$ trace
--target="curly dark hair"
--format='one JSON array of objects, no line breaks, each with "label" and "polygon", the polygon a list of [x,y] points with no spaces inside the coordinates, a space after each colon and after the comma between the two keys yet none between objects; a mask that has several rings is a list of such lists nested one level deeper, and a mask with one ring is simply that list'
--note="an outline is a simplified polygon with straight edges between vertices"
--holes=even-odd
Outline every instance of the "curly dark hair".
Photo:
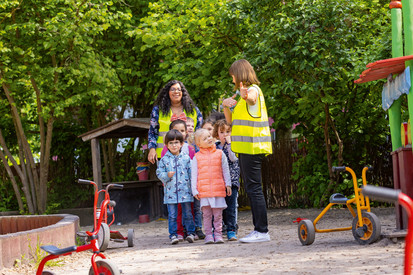
[{"label": "curly dark hair", "polygon": [[181,87],[182,93],[182,99],[181,99],[183,106],[183,108],[187,114],[187,115],[192,114],[195,110],[196,106],[182,82],[177,80],[172,80],[167,83],[159,92],[157,99],[155,101],[154,106],[158,106],[160,111],[163,115],[168,115],[171,107],[171,101],[169,95],[169,91],[172,85],[179,83]]}]

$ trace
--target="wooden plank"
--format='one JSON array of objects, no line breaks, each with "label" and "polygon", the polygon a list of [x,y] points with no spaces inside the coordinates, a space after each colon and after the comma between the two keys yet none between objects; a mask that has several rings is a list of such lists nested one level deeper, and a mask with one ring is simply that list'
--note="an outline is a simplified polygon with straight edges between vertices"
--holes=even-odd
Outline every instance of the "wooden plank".
[{"label": "wooden plank", "polygon": [[[135,137],[138,130],[146,132],[150,127],[150,122],[149,118],[135,118],[133,119],[121,119],[95,129],[81,135],[78,137],[81,137],[83,141],[86,141],[106,135],[113,132],[113,137]],[[122,133],[121,129],[126,129],[127,133]],[[120,132],[120,136],[116,136],[116,132]]]},{"label": "wooden plank", "polygon": [[96,184],[97,184],[99,190],[103,189],[102,188],[102,179],[101,166],[100,149],[100,145],[98,140],[96,139],[92,139],[91,142],[92,161],[93,171],[93,179]]}]

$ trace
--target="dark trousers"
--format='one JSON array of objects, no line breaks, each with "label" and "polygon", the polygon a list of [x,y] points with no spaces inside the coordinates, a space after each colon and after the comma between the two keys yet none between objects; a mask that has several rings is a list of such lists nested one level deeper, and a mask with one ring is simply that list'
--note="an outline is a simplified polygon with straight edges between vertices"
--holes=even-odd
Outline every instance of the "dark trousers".
[{"label": "dark trousers", "polygon": [[223,212],[223,219],[224,223],[226,226],[227,232],[230,231],[236,231],[236,230],[237,219],[236,221],[237,208],[238,186],[232,185],[231,190],[232,188],[232,195],[230,196],[225,197],[227,207]]},{"label": "dark trousers", "polygon": [[243,180],[244,186],[248,196],[250,203],[252,214],[254,230],[259,232],[264,233],[268,232],[267,209],[265,199],[262,188],[261,179],[261,167],[264,156],[263,154],[252,155],[248,154],[241,154],[240,152],[239,157],[240,172]]}]

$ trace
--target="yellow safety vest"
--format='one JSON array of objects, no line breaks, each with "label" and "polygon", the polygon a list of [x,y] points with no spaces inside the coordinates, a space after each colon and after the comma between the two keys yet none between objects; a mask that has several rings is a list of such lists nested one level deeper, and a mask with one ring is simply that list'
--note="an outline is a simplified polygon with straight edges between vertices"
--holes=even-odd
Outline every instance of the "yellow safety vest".
[{"label": "yellow safety vest", "polygon": [[231,146],[232,151],[237,153],[252,154],[272,154],[272,145],[265,100],[261,90],[257,85],[252,85],[260,92],[257,99],[258,109],[258,114],[254,116],[251,115],[249,111],[249,106],[245,100],[241,98],[234,109],[232,116],[232,123]]},{"label": "yellow safety vest", "polygon": [[[172,113],[171,109],[167,116],[163,115],[163,114],[159,108],[159,121],[158,119],[159,127],[159,133],[157,141],[157,148],[156,150],[158,159],[159,158],[161,158],[161,154],[164,146],[164,142],[163,138],[165,134],[169,131],[169,126],[171,122]],[[194,109],[192,114],[188,116],[184,109],[184,112],[187,117],[191,117],[194,121],[194,129],[197,125],[197,113],[195,109]]]}]

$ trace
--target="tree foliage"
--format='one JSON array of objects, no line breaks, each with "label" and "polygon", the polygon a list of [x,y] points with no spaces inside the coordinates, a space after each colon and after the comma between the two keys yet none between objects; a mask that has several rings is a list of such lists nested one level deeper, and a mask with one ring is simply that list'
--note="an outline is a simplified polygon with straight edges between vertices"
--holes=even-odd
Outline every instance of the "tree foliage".
[{"label": "tree foliage", "polygon": [[[93,47],[94,39],[110,26],[110,20],[113,16],[109,9],[112,1],[95,1],[91,3],[72,1],[45,1],[41,3],[37,1],[6,1],[1,5],[0,46],[0,79],[2,87],[2,98],[10,109],[9,118],[13,121],[14,133],[11,127],[3,128],[8,132],[3,135],[0,131],[1,145],[0,155],[9,172],[18,200],[22,189],[29,213],[43,213],[46,209],[48,177],[53,124],[67,112],[75,116],[77,111],[84,105],[88,108],[105,109],[112,104],[118,105],[117,86],[119,81],[109,59],[99,53],[98,49]],[[11,174],[9,162],[13,165],[17,172],[20,183]],[[19,202],[20,210],[24,212],[23,205]],[[9,147],[17,151],[12,152]]]},{"label": "tree foliage", "polygon": [[[77,142],[69,142],[80,134],[124,116],[128,110],[136,117],[148,117],[158,91],[168,80],[177,79],[182,81],[204,115],[219,107],[220,98],[232,94],[233,84],[227,70],[235,59],[246,58],[252,63],[262,84],[270,116],[274,118],[278,139],[289,135],[293,124],[300,124],[293,130],[303,141],[307,154],[296,162],[294,180],[299,181],[298,195],[305,196],[316,206],[334,189],[347,190],[347,180],[336,186],[338,178],[331,170],[332,165],[349,165],[356,169],[384,155],[369,155],[385,143],[388,130],[385,114],[380,106],[380,83],[357,85],[353,82],[369,62],[390,57],[390,13],[385,0],[338,1],[304,0],[284,1],[218,0],[162,0],[150,2],[142,0],[114,1],[98,0],[94,1],[60,0],[38,2],[34,0],[24,1],[5,0],[0,5],[0,156],[8,171],[17,198],[25,198],[18,204],[22,211],[26,202],[29,213],[44,212],[46,208],[46,194],[50,159],[56,155],[71,165],[63,165],[53,162],[52,169],[72,168],[74,162],[88,163],[89,151]],[[130,162],[126,160],[118,163],[117,140],[101,141],[106,181],[128,177]],[[129,143],[124,154],[133,158],[133,147]],[[18,177],[12,176],[11,165],[17,167]],[[59,190],[59,185],[51,183],[48,190]],[[125,172],[114,172],[121,167]],[[68,146],[58,146],[62,142]]]}]

